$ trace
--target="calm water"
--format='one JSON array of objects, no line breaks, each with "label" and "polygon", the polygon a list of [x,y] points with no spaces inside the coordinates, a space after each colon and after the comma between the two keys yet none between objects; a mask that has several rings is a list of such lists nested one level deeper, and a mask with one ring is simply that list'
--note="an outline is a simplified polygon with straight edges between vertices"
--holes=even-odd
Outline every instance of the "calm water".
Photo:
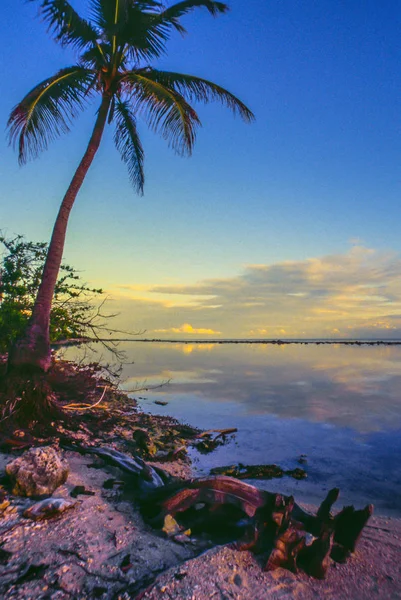
[{"label": "calm water", "polygon": [[[401,346],[363,347],[306,345],[301,346],[134,343],[121,344],[132,364],[124,367],[122,388],[129,390],[139,387],[155,386],[169,379],[169,384],[158,389],[133,393],[144,411],[171,415],[201,428],[237,427],[239,431],[232,443],[205,457],[194,451],[192,456],[198,473],[207,473],[211,467],[241,462],[245,464],[275,463],[286,468],[300,466],[297,461],[301,454],[307,454],[307,480],[298,481],[288,478],[256,483],[262,488],[294,494],[300,500],[318,502],[327,490],[335,486],[340,487],[342,502],[363,505],[374,502],[377,513],[401,516]],[[166,408],[153,404],[156,399],[168,401]],[[78,350],[69,350],[68,355],[77,354]],[[99,348],[99,356],[108,357]]]}]

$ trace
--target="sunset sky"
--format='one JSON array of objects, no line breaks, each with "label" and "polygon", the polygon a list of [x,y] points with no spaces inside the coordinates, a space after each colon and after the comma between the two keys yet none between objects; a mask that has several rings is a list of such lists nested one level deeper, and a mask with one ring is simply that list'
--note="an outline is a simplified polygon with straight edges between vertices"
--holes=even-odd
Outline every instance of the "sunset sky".
[{"label": "sunset sky", "polygon": [[[185,18],[189,36],[173,36],[160,67],[206,77],[235,93],[255,112],[257,122],[248,126],[217,104],[197,107],[203,123],[192,158],[176,157],[163,140],[141,127],[146,156],[146,181],[144,197],[136,196],[108,131],[71,215],[65,257],[92,284],[103,287],[111,295],[110,310],[122,311],[117,324],[129,330],[146,330],[146,337],[190,338],[269,337],[401,337],[401,130],[400,126],[401,4],[396,0],[230,0],[231,12],[214,20],[202,9]],[[96,104],[75,122],[72,132],[58,140],[37,160],[21,168],[4,134],[0,147],[0,229],[9,236],[19,232],[32,240],[48,240],[59,204],[85,148],[93,124]],[[74,62],[74,55],[53,43],[37,15],[37,3],[18,0],[2,0],[0,28],[2,43],[0,113],[4,131],[10,110],[35,84]],[[87,0],[73,0],[72,4],[85,15]]]}]

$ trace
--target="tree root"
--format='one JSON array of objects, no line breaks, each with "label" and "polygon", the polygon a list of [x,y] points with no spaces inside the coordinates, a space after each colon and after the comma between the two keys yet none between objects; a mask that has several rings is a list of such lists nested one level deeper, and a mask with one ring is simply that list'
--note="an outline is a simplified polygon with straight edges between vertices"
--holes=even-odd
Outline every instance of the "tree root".
[{"label": "tree root", "polygon": [[[39,370],[25,367],[9,369],[0,373],[0,445],[13,449],[22,449],[45,441],[44,439],[59,437],[59,430],[61,426],[68,438],[67,430],[73,432],[85,426],[89,435],[93,429],[93,437],[99,438],[99,429],[103,432],[111,429],[114,417],[108,411],[110,401],[116,402],[121,395],[111,381],[103,377],[98,365],[82,366],[65,361],[54,360],[51,368],[46,374]],[[99,412],[100,405],[103,410]]]},{"label": "tree root", "polygon": [[357,510],[352,506],[346,507],[334,517],[330,512],[339,495],[338,487],[330,490],[315,514],[309,513],[296,504],[293,497],[264,491],[234,478],[226,476],[213,476],[188,480],[176,480],[163,485],[159,476],[160,470],[151,477],[152,467],[134,459],[134,469],[131,468],[131,458],[127,469],[127,456],[108,448],[86,448],[81,446],[78,451],[96,454],[133,475],[138,489],[136,497],[140,502],[140,509],[146,521],[154,527],[162,528],[166,517],[173,517],[183,529],[207,531],[218,543],[222,543],[221,535],[226,535],[225,543],[231,543],[237,550],[248,550],[267,555],[265,571],[283,567],[297,573],[299,567],[312,576],[321,579],[325,577],[332,558],[342,563],[353,552],[364,528],[373,512],[373,505],[367,505],[363,510]]},{"label": "tree root", "polygon": [[[185,514],[201,502],[208,506],[210,511],[216,510],[216,505],[235,506],[243,511],[245,527],[244,535],[234,546],[239,549],[252,549],[258,553],[269,553],[265,571],[283,567],[297,573],[299,565],[306,573],[323,580],[330,565],[331,558],[343,562],[354,551],[363,529],[373,512],[373,505],[369,505],[359,511],[350,505],[333,517],[330,511],[333,504],[338,498],[339,492],[338,488],[331,489],[315,515],[305,511],[294,502],[295,498],[260,490],[250,485],[226,476],[217,476],[183,482],[179,490],[171,491],[167,487],[158,489],[145,499],[143,512],[146,517],[152,502],[159,511],[158,516],[152,518],[152,524],[169,514],[183,522],[183,526],[187,527],[191,525],[191,520],[185,518]],[[311,544],[307,545],[307,533],[316,537]],[[219,518],[224,521],[224,513],[220,511]]]},{"label": "tree root", "polygon": [[57,405],[56,397],[48,380],[46,375],[40,372],[22,370],[18,369],[10,372],[4,375],[0,383],[0,396],[1,400],[0,415],[0,428],[10,430],[11,426],[22,426],[30,425],[34,423],[49,423],[56,419],[62,419],[62,413],[60,409]]}]

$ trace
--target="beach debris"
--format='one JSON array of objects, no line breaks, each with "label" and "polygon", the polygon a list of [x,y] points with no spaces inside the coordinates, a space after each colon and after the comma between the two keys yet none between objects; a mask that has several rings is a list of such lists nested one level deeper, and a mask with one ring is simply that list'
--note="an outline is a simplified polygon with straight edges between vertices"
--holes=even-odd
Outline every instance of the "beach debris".
[{"label": "beach debris", "polygon": [[330,556],[332,551],[334,534],[334,530],[328,526],[323,525],[321,533],[310,545],[304,545],[301,550],[299,559],[304,571],[308,574],[318,579],[324,579],[331,562]]},{"label": "beach debris", "polygon": [[68,448],[68,449],[86,454],[93,454],[103,459],[106,463],[119,468],[124,472],[132,476],[137,483],[140,481],[142,489],[153,489],[164,485],[164,481],[171,477],[165,474],[165,480],[160,475],[158,471],[143,461],[143,459],[137,456],[134,458],[129,456],[110,447],[88,447],[77,444]]},{"label": "beach debris", "polygon": [[50,495],[61,485],[67,480],[69,469],[68,462],[62,458],[60,454],[51,446],[43,446],[45,447],[30,448],[21,456],[15,459],[6,465],[6,472],[13,484],[13,494],[22,496],[35,497],[46,496]]},{"label": "beach debris", "polygon": [[223,429],[213,429],[202,432],[196,437],[201,438],[211,436],[212,434],[216,434],[215,439],[222,436],[227,435],[233,434],[238,432],[238,428],[227,428]]},{"label": "beach debris", "polygon": [[195,448],[202,454],[206,454],[215,450],[219,446],[226,444],[228,440],[226,436],[231,436],[238,432],[238,428],[227,428],[225,429],[214,429],[206,431],[201,433],[197,436],[196,440],[200,440],[194,443]]},{"label": "beach debris", "polygon": [[347,506],[339,513],[334,517],[335,529],[334,541],[346,550],[354,553],[356,545],[359,540],[363,529],[372,515],[374,508],[372,504],[368,504],[364,509],[357,510],[352,506]]},{"label": "beach debris", "polygon": [[265,479],[280,478],[286,475],[290,476],[296,479],[303,479],[307,477],[307,473],[302,469],[297,467],[297,468],[290,470],[284,470],[280,467],[274,464],[268,465],[244,465],[240,463],[237,465],[219,467],[215,467],[210,471],[212,475],[225,475],[241,479]]},{"label": "beach debris", "polygon": [[163,532],[168,536],[166,537],[172,537],[181,533],[182,532],[182,528],[174,518],[169,514],[167,514],[164,519],[164,523],[162,528]]},{"label": "beach debris", "polygon": [[160,462],[165,462],[179,459],[184,458],[187,454],[187,447],[185,445],[169,450],[158,450],[153,458]]},{"label": "beach debris", "polygon": [[106,408],[106,405],[101,405],[107,390],[109,386],[104,386],[103,392],[99,399],[95,403],[91,404],[85,403],[78,403],[74,402],[63,406],[63,410],[82,411],[91,410],[97,407],[100,408]]},{"label": "beach debris", "polygon": [[[138,458],[132,459],[112,449],[81,447],[80,451],[93,453],[111,459],[111,463],[126,470],[126,464],[135,463],[135,468],[127,471],[135,475],[136,495],[144,519],[152,526],[163,530],[166,535],[184,543],[191,540],[188,535],[206,534],[216,544],[228,543],[238,550],[251,550],[266,557],[265,570],[271,570],[281,567],[297,572],[300,567],[309,575],[321,579],[325,577],[332,560],[346,560],[354,550],[363,530],[373,512],[373,504],[357,511],[353,506],[348,506],[333,517],[331,510],[339,495],[339,488],[330,489],[315,515],[296,504],[293,497],[261,490],[237,478],[220,474],[207,477],[184,480],[163,478],[161,469],[154,469]],[[248,469],[257,468],[257,474],[269,472],[270,465],[256,465]],[[152,472],[157,476],[153,479]]]},{"label": "beach debris", "polygon": [[6,492],[2,486],[0,486],[0,514],[1,516],[4,511],[10,504],[9,499],[8,501]]},{"label": "beach debris", "polygon": [[139,453],[148,457],[154,456],[156,454],[157,450],[155,443],[150,434],[146,429],[138,428],[135,428],[132,434],[132,438],[134,443],[134,446]]},{"label": "beach debris", "polygon": [[87,489],[82,485],[77,485],[71,490],[70,495],[71,497],[76,498],[80,495],[94,496],[96,492]]},{"label": "beach debris", "polygon": [[[330,490],[320,507],[316,515],[303,510],[292,497],[260,490],[242,481],[226,476],[217,476],[184,481],[180,486],[160,488],[148,496],[142,508],[143,513],[153,526],[158,526],[167,515],[175,519],[180,527],[193,522],[197,530],[204,529],[216,536],[220,544],[223,529],[227,537],[226,543],[233,543],[237,550],[249,550],[268,556],[265,569],[272,570],[281,567],[296,572],[301,568],[310,575],[317,578],[324,578],[332,560],[339,556],[347,558],[353,551],[365,525],[373,512],[373,506],[369,505],[362,510],[346,507],[334,517],[330,511],[339,494],[338,487]],[[205,507],[195,510],[200,503]],[[210,518],[214,529],[210,530]]]},{"label": "beach debris", "polygon": [[298,566],[297,562],[300,551],[305,547],[305,537],[302,532],[292,526],[288,526],[284,531],[278,534],[274,541],[274,546],[269,557],[264,570],[268,571],[277,569],[278,568],[285,568],[295,573],[298,573]]},{"label": "beach debris", "polygon": [[172,453],[172,459],[174,460],[185,457],[187,453],[187,449],[185,445],[183,445],[181,446],[176,448]]},{"label": "beach debris", "polygon": [[113,489],[114,487],[115,486],[120,485],[118,486],[124,485],[124,482],[120,480],[118,480],[114,478],[110,478],[106,480],[105,480],[102,485],[103,489]]},{"label": "beach debris", "polygon": [[[127,438],[124,434],[124,449],[147,460],[164,461],[168,461],[175,460],[175,454],[176,450],[194,442],[199,434],[199,430],[186,424],[179,423],[170,417],[166,416],[156,418],[152,415],[143,413],[135,415],[135,426],[129,425],[131,432],[140,430],[146,434],[136,433],[132,433]],[[127,429],[126,425],[123,429]]]},{"label": "beach debris", "polygon": [[294,469],[286,470],[284,471],[284,475],[286,475],[298,480],[304,479],[307,478],[307,473],[304,469],[297,467]]},{"label": "beach debris", "polygon": [[59,498],[47,498],[36,503],[24,511],[23,516],[30,519],[37,520],[41,520],[55,517],[69,509],[73,508],[78,503],[76,502]]},{"label": "beach debris", "polygon": [[170,461],[175,460],[177,450],[182,448],[190,443],[195,439],[199,432],[198,430],[187,425],[173,422],[170,417],[163,417],[160,423],[150,415],[143,414],[136,417],[136,426],[131,429],[131,435],[124,435],[124,445],[126,450],[146,460],[165,461]]}]

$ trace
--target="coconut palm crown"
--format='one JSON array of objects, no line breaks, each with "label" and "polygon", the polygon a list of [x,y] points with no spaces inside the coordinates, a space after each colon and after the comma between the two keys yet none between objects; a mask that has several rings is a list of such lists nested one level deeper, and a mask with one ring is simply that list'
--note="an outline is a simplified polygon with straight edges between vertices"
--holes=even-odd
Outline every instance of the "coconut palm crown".
[{"label": "coconut palm crown", "polygon": [[149,64],[165,53],[167,42],[173,32],[186,33],[180,19],[195,9],[204,7],[213,17],[228,10],[226,3],[210,0],[185,0],[167,7],[158,0],[89,0],[90,20],[81,17],[67,0],[28,0],[39,2],[41,15],[54,39],[64,47],[72,48],[78,55],[77,63],[63,69],[34,87],[12,111],[8,122],[10,142],[18,148],[19,162],[24,163],[46,149],[52,140],[69,131],[72,121],[96,96],[101,97],[95,124],[88,146],[65,195],[56,221],[37,299],[26,335],[14,345],[9,354],[9,366],[32,365],[46,371],[50,365],[50,355],[48,331],[52,297],[62,257],[68,218],[77,194],[99,146],[106,124],[113,124],[115,145],[128,169],[130,180],[138,193],[142,193],[144,186],[144,152],[138,132],[137,121],[141,117],[152,130],[161,134],[178,154],[191,154],[200,120],[191,103],[217,100],[248,122],[253,119],[253,114],[237,97],[221,87],[205,79],[191,75],[155,69]]}]

